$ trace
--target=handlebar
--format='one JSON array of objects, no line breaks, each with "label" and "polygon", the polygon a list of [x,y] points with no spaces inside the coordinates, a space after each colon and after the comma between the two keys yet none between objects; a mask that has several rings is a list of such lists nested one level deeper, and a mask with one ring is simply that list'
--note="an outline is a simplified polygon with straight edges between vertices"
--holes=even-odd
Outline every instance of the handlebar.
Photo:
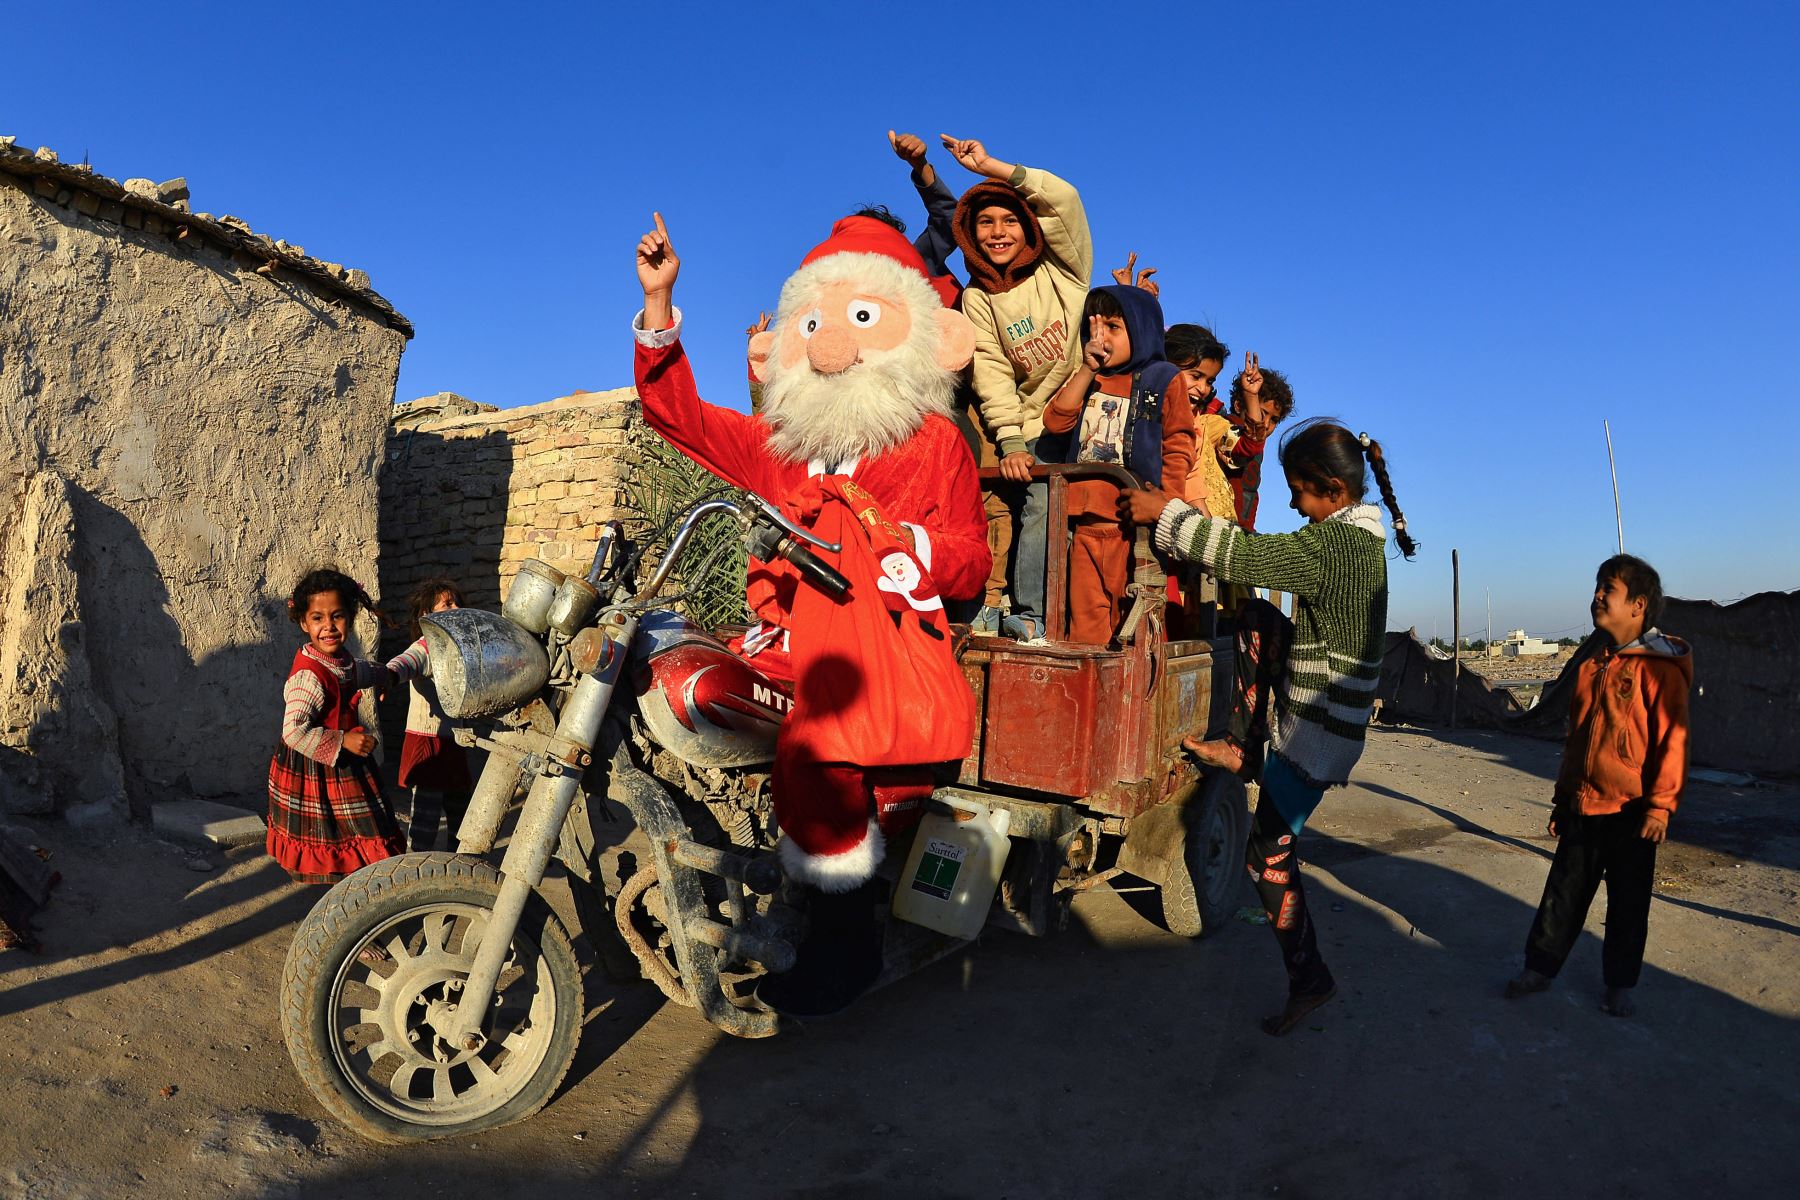
[{"label": "handlebar", "polygon": [[[851,585],[848,579],[812,552],[808,545],[836,554],[842,546],[822,540],[791,522],[777,507],[748,491],[733,491],[729,497],[713,497],[696,504],[686,512],[661,557],[654,575],[629,603],[636,605],[650,600],[665,585],[701,522],[717,513],[729,513],[746,527],[746,546],[750,553],[766,561],[778,557],[790,562],[806,579],[836,600],[849,593]],[[596,564],[600,562],[601,549],[596,552]]]},{"label": "handlebar", "polygon": [[850,581],[843,575],[793,538],[765,526],[752,528],[746,542],[749,553],[764,560],[779,556],[795,567],[805,578],[834,599],[842,599],[851,589]]}]

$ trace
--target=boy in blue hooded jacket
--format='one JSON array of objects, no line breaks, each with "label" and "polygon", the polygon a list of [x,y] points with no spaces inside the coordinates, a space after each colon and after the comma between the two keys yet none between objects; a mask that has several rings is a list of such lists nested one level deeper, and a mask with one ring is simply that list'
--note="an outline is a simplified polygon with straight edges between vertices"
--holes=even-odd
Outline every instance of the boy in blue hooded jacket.
[{"label": "boy in blue hooded jacket", "polygon": [[[1051,399],[1043,414],[1047,440],[1055,439],[1055,453],[1043,453],[1044,461],[1113,463],[1125,466],[1145,484],[1180,494],[1195,457],[1195,427],[1186,387],[1178,369],[1164,358],[1164,317],[1156,297],[1138,287],[1106,286],[1089,291],[1079,327],[1084,338],[1082,363]],[[1068,490],[1069,515],[1075,527],[1069,574],[1069,639],[1103,646],[1111,641],[1120,619],[1120,605],[1130,581],[1130,545],[1117,519],[1118,488],[1107,481],[1072,482]]]}]

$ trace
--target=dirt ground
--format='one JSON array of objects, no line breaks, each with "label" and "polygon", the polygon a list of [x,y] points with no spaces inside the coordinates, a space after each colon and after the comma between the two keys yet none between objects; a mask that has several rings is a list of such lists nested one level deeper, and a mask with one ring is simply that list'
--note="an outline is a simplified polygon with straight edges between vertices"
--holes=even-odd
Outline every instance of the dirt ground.
[{"label": "dirt ground", "polygon": [[1096,893],[1078,900],[1067,934],[1041,942],[1002,934],[865,1000],[851,1016],[764,1042],[726,1040],[646,985],[615,987],[595,971],[583,1050],[561,1095],[531,1122],[474,1138],[400,1150],[365,1144],[326,1118],[295,1078],[281,1045],[273,997],[291,930],[315,898],[250,849],[195,862],[193,853],[132,828],[88,836],[53,823],[33,826],[66,879],[36,923],[44,954],[0,954],[0,1197],[379,1195],[383,1197],[596,1195],[765,1197],[1422,1196],[1800,1194],[1795,1132],[1800,1126],[1800,789],[1691,787],[1662,855],[1639,1016],[1621,1021],[1598,1012],[1600,905],[1555,991],[1504,1002],[1499,985],[1515,969],[1552,846],[1542,833],[1557,745],[1483,731],[1451,735],[1375,729],[1353,786],[1329,795],[1303,843],[1311,898],[1341,995],[1287,1040],[1270,1040],[1255,1027],[1284,986],[1269,931],[1240,922],[1197,944],[1174,939],[1141,914],[1152,893]]}]

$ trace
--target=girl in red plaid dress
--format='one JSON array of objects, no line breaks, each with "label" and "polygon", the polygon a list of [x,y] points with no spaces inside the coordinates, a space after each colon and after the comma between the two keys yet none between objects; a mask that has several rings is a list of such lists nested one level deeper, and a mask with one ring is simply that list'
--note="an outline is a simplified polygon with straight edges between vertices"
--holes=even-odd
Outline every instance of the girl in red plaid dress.
[{"label": "girl in red plaid dress", "polygon": [[366,865],[404,851],[403,839],[369,756],[376,743],[356,714],[362,689],[387,686],[393,675],[381,664],[353,659],[344,646],[359,607],[380,615],[364,589],[342,573],[323,568],[306,574],[288,602],[289,614],[309,640],[296,654],[285,687],[281,737],[270,766],[267,851],[299,883],[332,883]]}]

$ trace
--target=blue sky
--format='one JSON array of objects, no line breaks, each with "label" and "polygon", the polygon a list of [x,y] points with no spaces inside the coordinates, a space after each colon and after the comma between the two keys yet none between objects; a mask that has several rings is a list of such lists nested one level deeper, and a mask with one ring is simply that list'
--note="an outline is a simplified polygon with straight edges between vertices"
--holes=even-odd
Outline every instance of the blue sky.
[{"label": "blue sky", "polygon": [[[1800,16],[1772,4],[1445,4],[937,5],[483,5],[433,4],[166,5],[35,6],[7,17],[13,48],[0,81],[0,130],[118,177],[189,178],[197,210],[235,214],[322,257],[362,268],[420,331],[402,361],[400,400],[447,389],[503,406],[630,383],[631,246],[660,207],[685,265],[678,296],[704,392],[741,405],[743,329],[835,217],[865,201],[919,215],[886,129],[981,137],[996,156],[1053,169],[1083,190],[1103,267],[1134,249],[1160,270],[1169,319],[1211,321],[1230,344],[1289,374],[1302,415],[1333,414],[1383,440],[1421,556],[1392,566],[1391,625],[1449,632],[1450,549],[1461,549],[1466,628],[1481,632],[1491,589],[1495,628],[1581,632],[1592,568],[1615,543],[1601,419],[1612,420],[1627,547],[1658,565],[1672,594],[1722,599],[1800,585],[1791,519],[1800,377],[1793,350],[1800,299]],[[1278,503],[1259,523],[1268,530],[1293,527]],[[974,181],[934,151],[953,187]]]}]

